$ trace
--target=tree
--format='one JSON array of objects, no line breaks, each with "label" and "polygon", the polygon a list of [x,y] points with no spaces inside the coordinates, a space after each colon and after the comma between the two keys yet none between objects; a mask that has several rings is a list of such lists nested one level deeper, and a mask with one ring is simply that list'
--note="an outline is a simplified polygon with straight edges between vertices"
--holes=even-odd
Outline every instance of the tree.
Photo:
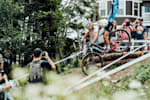
[{"label": "tree", "polygon": [[44,39],[49,37],[47,36],[56,36],[60,31],[60,27],[63,27],[64,23],[64,22],[63,18],[62,13],[59,9],[61,0],[32,0],[32,2],[28,3],[27,4],[25,7],[26,16],[29,16],[29,22],[34,24],[34,32],[40,34],[41,34],[41,38]]},{"label": "tree", "polygon": [[64,14],[63,14],[66,19],[66,28],[67,28],[66,30],[70,28],[73,30],[77,31],[78,35],[79,33],[83,33],[85,32],[84,28],[85,24],[89,22],[98,20],[100,18],[98,12],[98,6],[95,0],[75,0],[77,1],[73,0],[63,0],[62,2],[63,8],[62,6],[62,10],[64,10]]}]

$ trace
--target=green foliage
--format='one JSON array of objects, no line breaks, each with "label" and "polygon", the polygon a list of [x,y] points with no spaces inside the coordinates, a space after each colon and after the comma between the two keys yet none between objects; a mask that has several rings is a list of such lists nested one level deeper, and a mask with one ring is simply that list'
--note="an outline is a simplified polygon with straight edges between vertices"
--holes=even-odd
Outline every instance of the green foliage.
[{"label": "green foliage", "polygon": [[118,67],[117,65],[112,65],[110,68],[110,70]]},{"label": "green foliage", "polygon": [[67,65],[63,68],[66,74],[67,73],[71,72],[71,64],[69,64]]},{"label": "green foliage", "polygon": [[[31,0],[31,2],[28,1],[30,0],[0,0],[0,11],[1,9],[0,18],[0,22],[1,20],[0,27],[0,38],[1,42],[0,43],[2,52],[7,51],[11,51],[11,53],[14,57],[16,54],[21,55],[22,53],[26,56],[24,57],[27,64],[31,57],[30,56],[32,53],[33,49],[39,47],[43,49],[48,51],[50,55],[54,59],[58,54],[60,59],[61,58],[65,56],[64,55],[68,56],[73,50],[73,46],[72,45],[74,41],[72,40],[67,39],[63,34],[64,34],[65,21],[63,16],[63,11],[60,10],[61,4],[60,6],[61,0]],[[32,42],[31,40],[32,37]]]},{"label": "green foliage", "polygon": [[20,10],[20,5],[19,7],[18,3],[14,3],[13,0],[0,0],[0,11],[1,9],[0,18],[0,22],[1,20],[0,27],[1,25],[0,30],[0,34],[1,32],[0,38],[6,39],[10,39],[16,35],[17,34],[18,34],[19,29],[18,31],[17,27],[14,27],[14,25],[17,20],[15,17],[19,14]]},{"label": "green foliage", "polygon": [[27,11],[26,16],[30,16],[30,17],[29,21],[33,23],[36,23],[36,28],[35,26],[34,31],[38,33],[42,33],[42,38],[47,38],[49,35],[54,36],[56,35],[53,33],[59,33],[59,28],[64,26],[63,17],[62,18],[62,13],[59,9],[59,7],[61,0],[35,0],[37,1],[32,1],[32,3],[31,4],[27,4],[25,7],[25,11]]},{"label": "green foliage", "polygon": [[[82,33],[84,33],[84,30],[83,30],[85,26],[85,23],[89,21],[94,21],[99,20],[99,17],[100,19],[98,12],[97,14],[98,8],[97,4],[95,0],[75,0],[77,1],[70,0],[69,2],[67,1],[68,3],[63,5],[62,9],[64,13],[63,16],[65,17],[66,23],[66,28],[70,27],[71,28],[78,32]],[[77,34],[81,35],[79,33]]]},{"label": "green foliage", "polygon": [[150,64],[145,65],[143,64],[140,65],[139,64],[133,74],[133,78],[134,78],[142,82],[143,84],[146,80],[150,79]]},{"label": "green foliage", "polygon": [[[149,91],[150,87],[150,79],[146,79],[145,82],[142,87],[137,89],[133,89],[129,88],[129,85],[131,81],[137,79],[134,75],[138,75],[142,72],[141,71],[145,72],[149,72],[149,68],[147,67],[150,65],[145,65],[139,64],[141,65],[138,65],[133,73],[124,78],[119,81],[115,82],[115,83],[110,80],[102,80],[93,84],[86,88],[84,88],[77,92],[73,92],[72,94],[68,95],[64,95],[60,94],[60,92],[64,93],[65,92],[60,90],[65,90],[68,86],[68,84],[69,84],[70,87],[72,84],[72,81],[77,78],[78,75],[74,73],[75,76],[71,75],[67,72],[70,72],[70,66],[72,65],[68,65],[64,68],[67,73],[66,74],[56,75],[57,74],[50,72],[49,74],[47,71],[47,85],[42,86],[42,85],[37,86],[36,88],[38,88],[36,92],[37,94],[35,95],[38,95],[38,93],[42,93],[39,96],[39,98],[43,98],[43,95],[47,97],[48,98],[60,100],[67,100],[72,98],[78,100],[98,100],[102,99],[111,100],[117,100],[125,96],[126,98],[130,100],[132,97],[133,99],[131,100],[138,100],[133,98],[139,98],[143,100],[148,100],[150,93]],[[12,91],[16,93],[12,93],[16,100],[25,100],[25,99],[20,99],[20,96],[25,98],[26,95],[21,95],[24,94],[29,94],[26,96],[32,95],[29,93],[30,91],[27,84],[24,84],[22,80],[21,86],[23,86],[22,88],[18,88],[20,93],[18,95],[14,94],[17,93],[18,94],[18,90],[14,90]],[[14,69],[13,70],[17,69],[20,66],[14,65]],[[29,84],[30,89],[34,89],[34,86],[30,86]],[[15,70],[17,71],[22,73],[23,72],[19,69],[20,70]],[[48,91],[45,91],[45,88],[48,88]],[[66,78],[68,78],[67,80],[66,82]],[[79,80],[78,78],[76,82]],[[71,82],[71,84],[68,83]],[[56,90],[59,89],[59,91]],[[29,100],[27,98],[26,100]],[[67,83],[67,84],[63,84],[66,83]],[[34,98],[36,98],[35,96]],[[31,98],[30,100],[32,100]],[[49,92],[50,91],[52,92]]]}]

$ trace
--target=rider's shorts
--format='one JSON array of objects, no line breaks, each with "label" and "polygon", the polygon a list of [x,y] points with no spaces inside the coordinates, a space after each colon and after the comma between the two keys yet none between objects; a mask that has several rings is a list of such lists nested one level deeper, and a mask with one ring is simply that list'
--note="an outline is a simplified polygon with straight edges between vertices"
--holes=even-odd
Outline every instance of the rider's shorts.
[{"label": "rider's shorts", "polygon": [[109,22],[109,23],[105,28],[106,31],[111,32],[113,28],[113,23]]}]

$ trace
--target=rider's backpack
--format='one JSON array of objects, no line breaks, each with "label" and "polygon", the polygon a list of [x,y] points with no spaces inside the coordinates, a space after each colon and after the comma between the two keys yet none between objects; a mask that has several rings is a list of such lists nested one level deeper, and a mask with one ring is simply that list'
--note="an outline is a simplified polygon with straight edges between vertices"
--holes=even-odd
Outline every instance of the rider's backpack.
[{"label": "rider's backpack", "polygon": [[41,66],[42,61],[36,61],[38,62],[34,62],[30,63],[30,69],[29,78],[29,82],[42,82],[43,80],[43,68]]}]

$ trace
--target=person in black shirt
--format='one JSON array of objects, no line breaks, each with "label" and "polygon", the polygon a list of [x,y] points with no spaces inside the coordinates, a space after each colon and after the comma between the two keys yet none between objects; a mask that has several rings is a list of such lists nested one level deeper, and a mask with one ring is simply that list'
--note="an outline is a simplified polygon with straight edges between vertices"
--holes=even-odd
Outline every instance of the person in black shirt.
[{"label": "person in black shirt", "polygon": [[[43,51],[39,48],[36,48],[34,51],[32,57],[33,55],[33,59],[32,62],[28,65],[30,65],[30,69],[29,80],[30,83],[42,82],[43,81],[43,77],[44,73],[43,74],[44,69],[46,69],[51,70],[56,68],[54,64],[48,55],[48,53],[46,51],[42,52]],[[42,53],[44,53],[43,57],[42,55]],[[42,58],[46,59],[44,60],[42,60]]]}]

